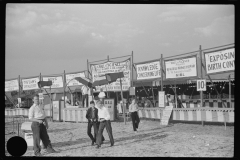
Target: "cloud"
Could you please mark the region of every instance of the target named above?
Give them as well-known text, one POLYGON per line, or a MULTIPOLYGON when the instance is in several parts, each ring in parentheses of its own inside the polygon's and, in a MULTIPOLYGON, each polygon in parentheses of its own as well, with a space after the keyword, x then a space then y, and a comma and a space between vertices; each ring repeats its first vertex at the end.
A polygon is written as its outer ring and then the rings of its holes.
POLYGON ((91 35, 94 39, 101 40, 106 38, 103 36, 104 35, 94 33, 93 31, 91 34, 91 35))
POLYGON ((160 21, 169 22, 171 22, 182 21, 186 18, 182 16, 179 16, 179 12, 172 10, 164 12, 157 16, 160 18, 160 21))
POLYGON ((160 45, 167 47, 171 46, 170 45, 170 43, 161 43, 160 45))
POLYGON ((211 24, 205 27, 201 27, 197 28, 194 29, 196 33, 197 33, 204 36, 208 37, 215 36, 234 36, 234 15, 230 15, 232 16, 216 18, 211 24))

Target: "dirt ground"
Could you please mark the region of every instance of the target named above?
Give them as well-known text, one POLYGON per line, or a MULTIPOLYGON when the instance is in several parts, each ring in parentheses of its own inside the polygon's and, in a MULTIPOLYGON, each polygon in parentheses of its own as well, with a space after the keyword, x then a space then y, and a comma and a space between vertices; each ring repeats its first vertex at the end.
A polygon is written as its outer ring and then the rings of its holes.
MULTIPOLYGON (((233 157, 234 153, 234 126, 227 126, 226 131, 223 125, 207 125, 203 126, 200 124, 172 123, 167 126, 160 126, 159 121, 141 120, 139 127, 138 133, 134 133, 133 130, 131 121, 128 121, 125 126, 124 122, 112 122, 113 135, 115 143, 113 147, 110 147, 110 141, 106 129, 104 129, 104 137, 106 139, 100 149, 96 149, 95 146, 91 146, 91 141, 87 134, 87 123, 56 122, 49 122, 49 127, 48 132, 53 148, 59 152, 50 154, 42 151, 43 156, 50 157, 106 157, 233 157)), ((13 134, 6 134, 12 131, 5 128, 5 143, 13 134)), ((33 156, 33 150, 29 148, 23 156, 33 156)), ((9 155, 6 150, 6 155, 9 155)))

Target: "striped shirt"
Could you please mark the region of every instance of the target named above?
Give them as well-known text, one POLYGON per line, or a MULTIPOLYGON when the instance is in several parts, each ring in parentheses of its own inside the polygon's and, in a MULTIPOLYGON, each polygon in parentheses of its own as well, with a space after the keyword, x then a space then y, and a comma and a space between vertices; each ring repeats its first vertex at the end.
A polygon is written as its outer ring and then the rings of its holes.
POLYGON ((42 105, 38 105, 34 104, 30 107, 29 112, 29 119, 33 118, 38 119, 44 119, 46 117, 45 113, 43 109, 44 106, 42 105))

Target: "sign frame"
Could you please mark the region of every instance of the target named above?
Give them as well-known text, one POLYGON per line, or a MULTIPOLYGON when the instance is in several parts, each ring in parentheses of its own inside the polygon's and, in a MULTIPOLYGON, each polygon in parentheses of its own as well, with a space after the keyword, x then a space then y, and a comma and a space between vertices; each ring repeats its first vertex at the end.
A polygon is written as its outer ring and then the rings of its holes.
MULTIPOLYGON (((101 65, 103 65, 110 62, 113 63, 123 63, 129 61, 129 69, 127 70, 129 73, 129 81, 126 82, 129 82, 129 85, 122 85, 122 90, 125 91, 129 91, 129 87, 131 87, 131 80, 132 82, 131 76, 132 72, 131 74, 132 70, 131 65, 132 65, 131 58, 128 58, 128 59, 117 62, 112 61, 108 61, 101 63, 96 64, 92 64, 88 65, 90 66, 91 75, 92 79, 91 79, 93 84, 93 81, 94 83, 93 78, 92 66, 101 65)), ((108 90, 108 86, 109 86, 113 85, 113 83, 114 83, 116 82, 114 82, 110 84, 109 84, 98 86, 96 86, 96 90, 92 92, 97 93, 101 91, 97 90, 97 88, 100 88, 107 89, 103 91, 106 92, 110 92, 108 91, 112 92, 110 91, 114 92, 118 92, 121 91, 120 84, 118 85, 114 85, 115 86, 119 86, 119 89, 108 90)), ((121 71, 116 71, 118 72, 107 72, 103 74, 102 75, 109 73, 116 73, 121 71)), ((125 77, 124 75, 124 78, 120 78, 122 79, 122 82, 125 77)), ((123 71, 124 74, 127 71, 123 71)), ((101 78, 98 80, 103 79, 105 78, 101 78)), ((105 76, 101 76, 103 77, 105 76)))
MULTIPOLYGON (((69 86, 69 83, 67 82, 67 75, 69 75, 69 74, 78 74, 78 73, 84 73, 84 78, 88 78, 86 76, 85 70, 84 71, 72 72, 71 73, 65 73, 65 80, 66 80, 66 84, 65 85, 66 85, 66 88, 68 86, 68 87, 74 87, 74 86, 82 86, 83 84, 80 84, 80 85, 71 85, 71 86, 69 86), (66 84, 67 84, 67 85, 66 84)), ((79 82, 79 83, 81 83, 79 82)), ((71 81, 71 80, 70 80, 71 81)))
POLYGON ((129 87, 129 95, 135 96, 136 95, 136 89, 135 89, 136 87, 129 87), (134 92, 134 93, 133 92, 134 92), (132 94, 133 93, 133 94, 132 94))
POLYGON ((165 97, 165 91, 158 91, 158 107, 163 108, 167 107, 166 106, 165 97), (163 106, 160 106, 160 97, 160 93, 163 94, 163 98, 161 100, 163 100, 163 106))
MULTIPOLYGON (((5 89, 7 88, 3 89, 5 90, 5 92, 8 92, 19 91, 19 85, 20 87, 18 78, 14 78, 12 79, 5 80, 5 84, 7 80, 8 81, 17 81, 17 89, 11 90, 12 91, 7 91, 5 89)), ((6 85, 5 86, 6 88, 6 85)))
POLYGON ((206 54, 213 53, 214 52, 223 51, 229 49, 234 49, 235 51, 235 46, 233 47, 229 47, 222 49, 215 50, 213 51, 203 52, 204 60, 205 69, 204 67, 205 71, 205 76, 210 75, 214 75, 218 74, 225 73, 235 72, 235 70, 227 71, 221 71, 213 73, 209 73, 208 75, 207 71, 206 60, 205 58, 206 54))
POLYGON ((38 90, 39 88, 37 83, 40 81, 41 81, 39 76, 35 76, 33 77, 23 78, 22 77, 20 81, 22 85, 22 90, 28 91, 26 90, 38 90), (38 82, 36 83, 37 87, 36 89, 23 89, 23 80, 30 79, 35 79, 33 78, 38 78, 38 82))
MULTIPOLYGON (((42 81, 44 81, 44 78, 48 78, 57 77, 61 77, 62 78, 62 82, 63 86, 61 87, 52 87, 52 85, 50 86, 45 86, 41 88, 50 89, 51 86, 51 89, 62 88, 64 88, 64 75, 56 75, 50 76, 52 75, 45 75, 47 76, 43 75, 45 76, 41 76, 42 81)), ((53 83, 53 82, 52 81, 52 83, 53 83)))
POLYGON ((160 116, 160 125, 168 125, 169 124, 169 120, 173 111, 173 106, 166 106, 163 111, 163 114, 161 118, 160 116), (165 120, 164 123, 166 123, 166 124, 161 123, 164 121, 162 121, 163 119, 164 116, 166 119, 163 120, 165 120), (171 112, 170 113, 170 114, 167 113, 171 112), (167 121, 167 123, 165 122, 167 121))
POLYGON ((140 65, 147 64, 155 62, 159 62, 159 66, 160 70, 159 68, 160 73, 160 77, 148 78, 142 79, 138 79, 136 78, 137 81, 148 80, 157 79, 161 79, 161 75, 162 77, 161 72, 161 63, 159 59, 155 59, 157 60, 146 61, 144 62, 134 63, 134 67, 135 67, 136 74, 138 74, 137 67, 137 65, 140 65))
MULTIPOLYGON (((198 79, 196 84, 197 86, 196 85, 197 91, 206 91, 206 79, 198 79), (199 83, 204 82, 204 88, 202 88, 198 89, 198 81, 199 83)), ((200 86, 201 86, 201 85, 200 84, 200 86)))
POLYGON ((115 107, 114 102, 115 102, 113 98, 107 98, 105 99, 104 100, 104 107, 106 107, 105 103, 106 105, 105 101, 112 101, 111 108, 107 107, 108 109, 108 111, 110 115, 110 121, 114 121, 115 119, 115 107), (112 111, 109 110, 113 109, 112 110, 112 111))
POLYGON ((183 57, 174 59, 164 60, 163 58, 164 63, 165 75, 165 80, 169 80, 172 79, 172 80, 176 79, 180 79, 193 78, 198 78, 199 75, 198 70, 198 62, 197 57, 198 59, 197 55, 196 53, 196 55, 183 57), (166 62, 171 61, 182 59, 192 58, 195 57, 196 59, 196 71, 197 75, 195 76, 184 77, 174 78, 166 78, 166 73, 167 75, 166 68, 166 62))

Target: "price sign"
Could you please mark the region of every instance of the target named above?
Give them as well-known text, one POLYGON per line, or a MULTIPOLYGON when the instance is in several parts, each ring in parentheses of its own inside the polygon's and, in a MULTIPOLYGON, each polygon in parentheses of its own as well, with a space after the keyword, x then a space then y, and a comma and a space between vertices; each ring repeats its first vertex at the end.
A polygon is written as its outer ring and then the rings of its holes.
POLYGON ((204 79, 202 80, 197 80, 197 91, 206 91, 206 80, 204 79))
POLYGON ((130 95, 135 95, 135 87, 130 87, 130 95))
POLYGON ((159 91, 158 96, 159 107, 165 107, 165 91, 159 91))
POLYGON ((39 93, 39 99, 43 99, 42 100, 44 99, 43 94, 44 93, 39 93))

